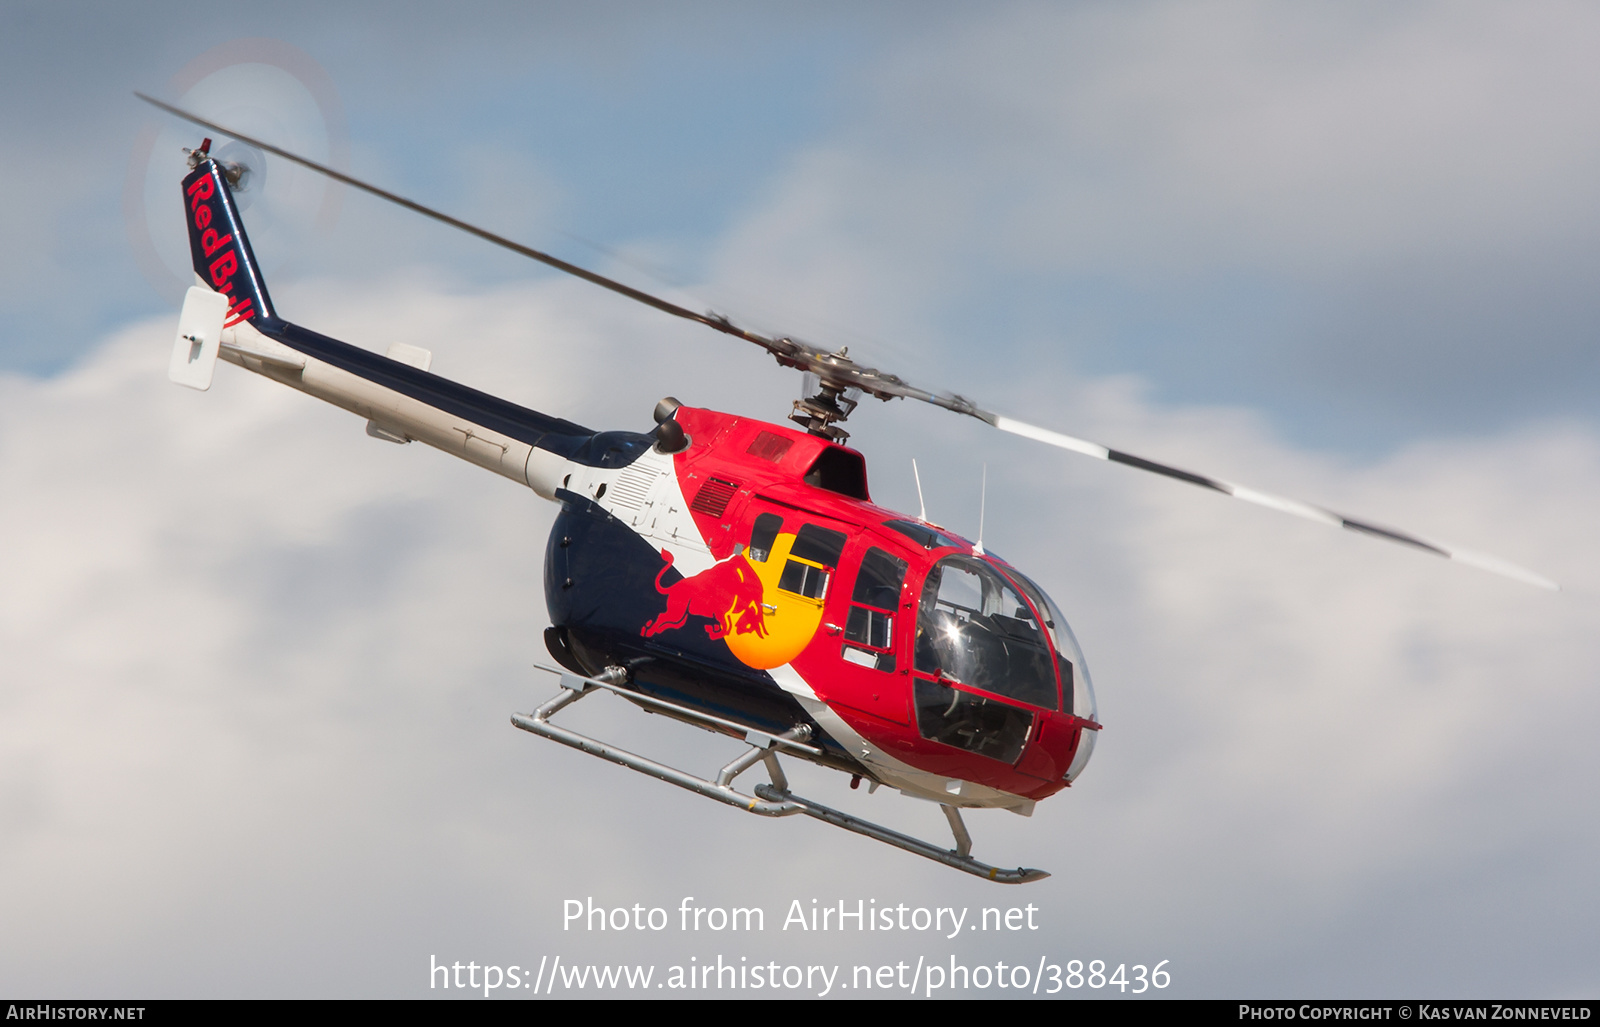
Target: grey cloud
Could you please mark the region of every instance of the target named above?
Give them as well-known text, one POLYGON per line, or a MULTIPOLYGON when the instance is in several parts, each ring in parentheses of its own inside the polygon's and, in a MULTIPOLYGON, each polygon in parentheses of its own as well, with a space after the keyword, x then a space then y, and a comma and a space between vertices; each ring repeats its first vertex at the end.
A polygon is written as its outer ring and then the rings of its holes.
MULTIPOLYGON (((1592 993, 1595 696, 1592 686, 1600 557, 1587 516, 1600 500, 1600 449, 1591 420, 1550 418, 1549 340, 1528 340, 1530 375, 1493 374, 1527 396, 1515 430, 1473 420, 1474 435, 1450 435, 1429 415, 1365 458, 1350 441, 1319 451, 1283 441, 1281 415, 1216 406, 1234 395, 1207 378, 1201 404, 1174 404, 1159 360, 1136 378, 1074 373, 1095 321, 1125 354, 1181 355, 1129 335, 1127 309, 1168 303, 1144 320, 1225 339, 1229 316, 1190 319, 1225 302, 1164 264, 1095 281, 1125 299, 1062 322, 1030 292, 1085 294, 1069 275, 1024 273, 1053 218, 1050 166, 1027 163, 1023 136, 1065 148, 1025 89, 1065 23, 1092 76, 1176 33, 1156 7, 1005 10, 1001 30, 970 14, 965 33, 921 32, 877 85, 883 105, 809 150, 728 233, 706 293, 762 297, 825 342, 838 324, 894 344, 892 371, 972 392, 1018 417, 1512 558, 1563 581, 1557 596, 992 433, 929 408, 870 404, 852 421, 881 504, 915 509, 909 458, 920 458, 933 518, 971 532, 982 464, 989 467, 988 543, 1041 581, 1064 606, 1089 654, 1107 728, 1087 774, 1031 817, 971 817, 980 857, 1045 866, 1057 876, 1027 889, 1001 890, 811 823, 761 822, 525 736, 505 722, 550 690, 528 672, 545 622, 538 582, 549 512, 530 495, 432 452, 369 440, 357 420, 223 367, 213 394, 190 395, 160 380, 173 315, 122 330, 54 380, 0 379, 0 765, 0 979, 14 994, 423 995, 429 957, 531 965, 542 957, 666 963, 723 953, 803 961, 1172 959, 1173 995, 1592 993), (756 903, 776 916, 791 898, 1042 905, 1047 928, 1036 936, 939 943, 876 937, 579 936, 559 930, 560 900, 593 895, 601 904, 756 903), (972 96, 975 111, 905 99, 919 82, 932 98, 972 96), (955 58, 968 43, 997 58, 972 68, 955 58)), ((288 317, 377 350, 399 340, 433 348, 440 373, 596 427, 642 427, 659 395, 777 419, 796 387, 762 355, 565 283, 486 287, 409 264, 397 272, 300 275, 273 294, 288 317)), ((1432 402, 1414 381, 1380 397, 1325 342, 1342 337, 1333 310, 1365 280, 1333 276, 1272 307, 1273 324, 1323 345, 1281 355, 1249 332, 1231 357, 1186 356, 1230 373, 1281 358, 1286 381, 1315 365, 1330 383, 1290 399, 1382 411, 1432 402)), ((1333 52, 1320 76, 1245 62, 1242 83, 1301 82, 1297 96, 1336 96, 1350 54, 1379 53, 1435 8, 1378 9, 1379 31, 1332 14, 1207 8, 1230 16, 1195 29, 1213 53, 1259 55, 1262 23, 1300 25, 1300 54, 1333 52)), ((731 755, 702 735, 616 706, 580 709, 578 723, 674 761, 714 767, 731 755)), ((1143 195, 1193 217, 1163 234, 1128 213, 1130 232, 1181 247, 1232 208, 1238 192, 1218 171, 1191 208, 1161 191, 1097 193, 1112 207, 1143 195)), ((797 770, 807 791, 920 834, 942 829, 929 807, 797 770)), ((1326 243, 1348 229, 1297 205, 1306 196, 1350 196, 1369 170, 1333 182, 1289 176, 1283 209, 1326 243)), ((1292 234, 1264 221, 1223 237, 1240 261, 1277 254, 1292 234)), ((1436 364, 1419 337, 1444 338, 1433 300, 1394 360, 1436 364)), ((1165 84, 1150 101, 1152 123, 1191 123, 1183 89, 1165 84)), ((1519 304, 1578 304, 1531 268, 1519 304)), ((361 211, 379 248, 427 246, 361 211)), ((1347 231, 1367 256, 1397 253, 1394 237, 1347 231)), ((1484 299, 1483 321, 1519 309, 1484 299)), ((1297 269, 1329 258, 1282 252, 1297 269)), ((1455 34, 1480 39, 1481 12, 1455 34)), ((1050 259, 1079 260, 1071 239, 1050 259)))
MULTIPOLYGON (((432 452, 366 439, 357 420, 223 367, 213 394, 188 394, 161 381, 168 322, 127 330, 80 368, 49 383, 9 379, 0 434, 0 522, 13 543, 0 564, 0 678, 11 786, 2 795, 6 984, 16 991, 71 993, 424 995, 429 955, 527 965, 543 956, 668 964, 692 954, 871 964, 905 958, 1173 960, 1174 994, 1544 993, 1586 973, 1584 886, 1594 826, 1573 812, 1592 807, 1593 597, 1600 563, 1584 514, 1600 495, 1600 442, 1577 426, 1471 443, 1420 444, 1376 466, 1353 466, 1287 448, 1253 419, 1222 411, 1159 408, 1118 382, 1037 380, 1037 394, 1070 399, 1095 431, 1201 467, 1252 466, 1257 481, 1512 555, 1560 578, 1573 589, 1557 597, 1127 472, 972 434, 979 426, 910 407, 881 408, 861 427, 881 503, 914 503, 905 463, 923 456, 935 516, 961 529, 981 458, 991 463, 988 541, 1054 591, 1079 630, 1099 687, 1106 736, 1085 778, 1027 820, 999 813, 971 818, 983 856, 1047 866, 1058 874, 1023 896, 810 824, 760 822, 519 734, 505 720, 549 691, 528 672, 544 621, 537 579, 549 513, 530 495, 432 452), (575 935, 559 930, 560 900, 593 895, 601 904, 756 903, 778 918, 791 898, 1041 905, 1046 930, 1020 939, 801 938, 771 926, 761 938, 575 935)), ((661 391, 758 414, 787 406, 782 377, 715 365, 727 343, 684 334, 674 347, 640 346, 662 326, 559 285, 451 294, 412 280, 353 297, 336 283, 304 290, 293 316, 357 342, 430 344, 440 370, 531 404, 606 427, 638 424, 661 391)), ((618 705, 584 710, 578 724, 690 765, 720 765, 726 748, 618 705)), ((837 775, 797 772, 808 791, 926 834, 940 826, 921 803, 849 793, 837 775)))
POLYGON ((765 278, 791 306, 837 322, 864 309, 869 334, 920 348, 948 380, 968 374, 958 353, 1008 336, 1078 370, 1142 374, 1175 402, 1240 402, 1270 411, 1296 438, 1335 449, 1381 452, 1421 433, 1490 431, 1548 416, 1595 416, 1594 312, 1588 272, 1595 264, 1596 150, 1586 126, 1600 102, 1600 80, 1586 54, 1597 27, 1589 9, 1568 4, 1347 6, 1152 5, 1013 7, 907 43, 861 91, 872 98, 837 136, 799 156, 768 203, 729 235, 715 278, 750 293, 765 278))
MULTIPOLYGON (((665 8, 650 4, 509 4, 484 2, 443 10, 426 4, 212 5, 201 19, 186 5, 156 2, 122 10, 89 4, 11 4, 0 15, 0 180, 7 188, 0 215, 8 246, 0 268, 0 366, 49 375, 69 365, 98 338, 132 318, 154 314, 172 300, 149 289, 118 225, 128 156, 145 127, 169 125, 132 98, 133 89, 160 94, 178 71, 211 49, 250 39, 280 40, 305 52, 332 75, 356 129, 355 169, 399 190, 555 245, 559 228, 615 246, 628 238, 667 238, 688 266, 799 137, 817 133, 833 100, 831 80, 884 45, 911 7, 816 4, 802 10, 709 3, 665 8)), ((365 255, 379 275, 419 263, 470 269, 473 275, 503 282, 527 275, 454 240, 426 235, 392 251, 376 245, 365 255)), ((350 252, 317 240, 296 255, 297 271, 344 273, 350 252)), ((919 4, 914 19, 933 23, 950 18, 948 6, 919 4)), ((358 218, 346 225, 353 233, 373 227, 358 218)))

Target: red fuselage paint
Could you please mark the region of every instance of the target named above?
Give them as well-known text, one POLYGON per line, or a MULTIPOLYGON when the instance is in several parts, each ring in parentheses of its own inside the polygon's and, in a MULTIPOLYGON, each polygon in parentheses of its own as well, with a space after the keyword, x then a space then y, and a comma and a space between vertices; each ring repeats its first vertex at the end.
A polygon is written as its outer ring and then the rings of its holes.
MULTIPOLYGON (((922 737, 911 700, 917 680, 938 680, 913 668, 918 603, 927 574, 940 559, 954 554, 973 555, 971 544, 948 531, 942 532, 958 545, 926 549, 884 523, 908 518, 870 502, 807 484, 804 477, 826 450, 845 448, 803 432, 709 410, 681 407, 674 416, 694 443, 674 458, 679 485, 688 500, 710 479, 737 487, 717 516, 689 507, 717 566, 660 591, 669 596, 668 610, 641 629, 646 636, 683 625, 692 613, 714 619, 707 633, 727 632, 754 628, 760 613, 760 586, 744 557, 757 516, 775 511, 785 515, 784 532, 806 522, 845 532, 848 538, 823 601, 820 627, 791 665, 850 727, 887 754, 919 770, 977 783, 1036 800, 1059 792, 1084 730, 1099 727, 1069 712, 1071 696, 1058 696, 1055 710, 963 685, 963 691, 1027 711, 1034 718, 1021 756, 1010 764, 922 737), (892 673, 863 667, 845 660, 841 630, 850 613, 852 586, 868 548, 878 548, 906 561, 908 568, 894 619, 892 647, 899 657, 892 673), (787 448, 771 444, 774 434, 789 442, 787 448), (672 590, 693 584, 682 599, 672 590)), ((987 555, 986 561, 1006 572, 1010 565, 987 555)))

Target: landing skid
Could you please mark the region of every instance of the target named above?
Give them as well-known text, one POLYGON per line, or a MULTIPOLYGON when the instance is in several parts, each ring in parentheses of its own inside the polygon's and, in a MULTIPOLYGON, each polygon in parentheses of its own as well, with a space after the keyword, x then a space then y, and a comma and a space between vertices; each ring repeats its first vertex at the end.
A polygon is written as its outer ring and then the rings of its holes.
POLYGON ((622 687, 628 672, 612 667, 593 679, 540 665, 538 669, 560 676, 561 691, 531 714, 514 714, 510 720, 519 728, 715 800, 761 815, 775 817, 802 814, 997 883, 1022 884, 1051 876, 1043 870, 1021 868, 1005 871, 971 858, 971 840, 956 806, 942 805, 956 841, 955 849, 946 849, 793 794, 777 758, 779 749, 801 756, 820 756, 822 751, 807 743, 811 729, 803 724, 778 736, 622 687), (751 748, 723 767, 713 779, 704 778, 654 761, 551 723, 553 714, 599 690, 608 690, 658 710, 741 735, 751 748), (757 763, 765 764, 771 784, 756 784, 754 797, 732 788, 733 780, 757 763))

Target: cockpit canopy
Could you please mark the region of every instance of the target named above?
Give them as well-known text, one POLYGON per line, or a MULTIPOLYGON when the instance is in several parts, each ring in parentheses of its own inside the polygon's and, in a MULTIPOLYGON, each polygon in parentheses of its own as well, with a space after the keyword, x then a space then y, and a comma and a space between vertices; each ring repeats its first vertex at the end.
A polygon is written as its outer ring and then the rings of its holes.
POLYGON ((919 605, 914 657, 917 722, 924 737, 1010 763, 1020 758, 1037 712, 1026 707, 1065 712, 1092 720, 1095 716, 1093 694, 1080 650, 1059 610, 1033 582, 1012 570, 974 556, 952 555, 938 561, 926 577, 919 605))
POLYGON ((928 575, 921 598, 915 656, 916 670, 937 674, 951 681, 1052 710, 1060 707, 1053 652, 1029 604, 995 568, 976 558, 952 555, 938 562, 928 575))

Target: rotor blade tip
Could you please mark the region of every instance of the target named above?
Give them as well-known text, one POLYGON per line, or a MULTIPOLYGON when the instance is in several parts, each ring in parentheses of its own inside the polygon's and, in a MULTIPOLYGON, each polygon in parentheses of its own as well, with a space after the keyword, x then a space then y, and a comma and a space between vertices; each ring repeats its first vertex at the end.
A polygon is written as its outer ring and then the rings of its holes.
POLYGON ((1491 555, 1465 550, 1452 550, 1449 555, 1454 561, 1547 590, 1558 592, 1562 589, 1556 582, 1513 563, 1491 555))

